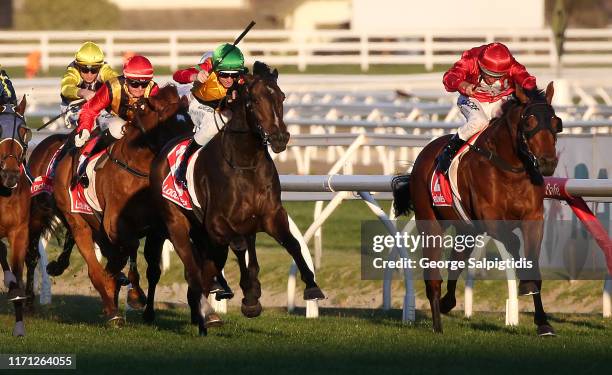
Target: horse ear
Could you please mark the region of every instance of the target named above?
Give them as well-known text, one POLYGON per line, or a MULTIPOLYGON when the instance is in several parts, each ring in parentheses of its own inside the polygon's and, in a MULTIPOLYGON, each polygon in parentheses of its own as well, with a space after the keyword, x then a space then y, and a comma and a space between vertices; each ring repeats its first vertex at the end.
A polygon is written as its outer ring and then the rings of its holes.
POLYGON ((152 109, 157 112, 161 111, 163 108, 163 104, 162 104, 160 99, 154 96, 147 98, 147 99, 152 109))
POLYGON ((18 105, 15 109, 15 112, 21 114, 19 115, 24 116, 25 111, 27 103, 26 97, 27 96, 23 95, 22 99, 18 105))
POLYGON ((553 81, 551 81, 547 86, 545 96, 546 96, 546 100, 548 104, 551 104, 554 93, 554 88, 553 81))
POLYGON ((523 88, 521 85, 517 84, 515 88, 515 92, 516 96, 522 104, 529 102, 529 99, 525 93, 523 88))
POLYGON ((278 74, 279 75, 278 71, 275 67, 274 70, 273 69, 272 74, 275 80, 279 79, 278 78, 278 74))

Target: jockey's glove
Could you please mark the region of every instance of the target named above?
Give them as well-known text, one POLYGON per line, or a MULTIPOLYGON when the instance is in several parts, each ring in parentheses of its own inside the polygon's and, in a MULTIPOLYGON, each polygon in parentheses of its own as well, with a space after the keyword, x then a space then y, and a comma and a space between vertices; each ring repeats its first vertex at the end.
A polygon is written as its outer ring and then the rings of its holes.
POLYGON ((81 147, 88 141, 90 137, 90 132, 86 129, 82 129, 79 133, 75 135, 74 139, 74 143, 76 147, 81 147))

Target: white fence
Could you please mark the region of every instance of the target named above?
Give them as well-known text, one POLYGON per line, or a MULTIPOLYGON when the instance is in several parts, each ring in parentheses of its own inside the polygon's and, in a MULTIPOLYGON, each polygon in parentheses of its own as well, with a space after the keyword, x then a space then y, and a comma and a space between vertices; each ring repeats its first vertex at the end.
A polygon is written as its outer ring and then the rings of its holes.
MULTIPOLYGON (((359 65, 363 71, 368 70, 371 64, 411 64, 424 65, 429 71, 437 64, 450 64, 456 61, 461 52, 476 45, 496 41, 505 42, 523 64, 539 64, 555 67, 557 60, 552 33, 549 29, 522 30, 505 30, 477 31, 453 30, 428 31, 424 30, 408 30, 398 33, 363 33, 347 30, 322 30, 303 33, 285 30, 252 30, 240 45, 248 60, 263 59, 270 64, 281 65, 294 65, 304 71, 308 65, 359 65)), ((23 66, 27 55, 33 51, 40 51, 42 70, 66 66, 80 43, 90 40, 100 43, 106 52, 108 63, 119 66, 124 52, 142 53, 150 57, 156 66, 167 66, 173 69, 196 62, 203 51, 214 49, 219 43, 233 40, 241 31, 174 31, 140 31, 65 31, 0 31, 0 60, 4 66, 23 66)), ((566 64, 609 64, 612 59, 612 29, 569 29, 562 62, 566 64)))

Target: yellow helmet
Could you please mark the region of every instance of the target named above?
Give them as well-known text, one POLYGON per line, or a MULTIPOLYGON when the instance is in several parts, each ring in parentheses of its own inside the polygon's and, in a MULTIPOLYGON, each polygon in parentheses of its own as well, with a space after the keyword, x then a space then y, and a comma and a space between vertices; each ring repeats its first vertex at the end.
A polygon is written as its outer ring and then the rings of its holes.
POLYGON ((101 66, 104 62, 104 54, 100 47, 96 44, 90 41, 84 43, 79 49, 75 55, 75 60, 77 64, 85 66, 101 66))

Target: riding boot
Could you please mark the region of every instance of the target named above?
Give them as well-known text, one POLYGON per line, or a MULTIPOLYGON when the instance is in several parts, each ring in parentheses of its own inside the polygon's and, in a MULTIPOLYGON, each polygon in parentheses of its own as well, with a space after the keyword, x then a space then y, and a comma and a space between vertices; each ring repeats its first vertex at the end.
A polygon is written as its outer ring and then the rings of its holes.
POLYGON ((465 141, 460 138, 456 133, 451 139, 437 159, 437 169, 438 171, 446 174, 447 173, 453 158, 461 147, 465 144, 465 141))
POLYGON ((176 171, 175 178, 178 183, 185 187, 187 186, 186 176, 187 172, 187 168, 189 159, 201 146, 192 138, 187 146, 182 159, 176 171))
POLYGON ((57 166, 62 159, 74 148, 74 141, 73 137, 69 137, 65 144, 63 146, 53 162, 51 169, 50 175, 52 179, 54 177, 57 166))
POLYGON ((106 149, 116 140, 110 133, 107 128, 100 136, 92 150, 89 153, 81 164, 76 174, 76 182, 81 184, 86 189, 90 183, 86 174, 86 168, 90 158, 102 151, 106 149))

